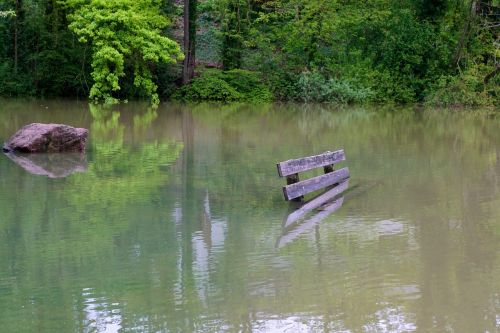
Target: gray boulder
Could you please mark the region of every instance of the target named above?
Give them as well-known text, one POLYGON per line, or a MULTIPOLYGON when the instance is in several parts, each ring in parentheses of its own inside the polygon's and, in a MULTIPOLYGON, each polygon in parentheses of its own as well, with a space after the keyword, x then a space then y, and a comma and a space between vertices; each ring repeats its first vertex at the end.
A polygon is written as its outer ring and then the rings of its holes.
POLYGON ((88 134, 88 130, 83 128, 76 128, 61 124, 50 124, 35 123, 24 126, 17 132, 3 145, 3 152, 41 153, 50 152, 81 152, 85 150, 86 142, 88 134))

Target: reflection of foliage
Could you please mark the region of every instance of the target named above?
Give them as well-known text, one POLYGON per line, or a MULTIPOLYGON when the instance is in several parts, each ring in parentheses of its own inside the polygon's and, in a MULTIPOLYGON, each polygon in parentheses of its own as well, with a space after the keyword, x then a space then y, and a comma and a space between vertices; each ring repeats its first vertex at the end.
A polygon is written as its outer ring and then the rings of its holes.
MULTIPOLYGON (((124 138, 125 126, 119 123, 120 113, 108 107, 99 107, 95 105, 90 105, 91 114, 94 120, 91 127, 91 139, 93 143, 95 160, 91 167, 95 172, 104 175, 108 173, 113 175, 117 172, 121 175, 125 174, 138 176, 140 178, 146 176, 147 172, 159 173, 160 166, 169 165, 176 160, 182 149, 182 144, 174 142, 167 142, 163 143, 155 142, 143 144, 138 151, 124 147, 124 138), (131 154, 135 158, 130 158, 131 154)), ((156 111, 149 107, 145 115, 134 115, 134 131, 147 126, 157 117, 156 111)))
POLYGON ((498 260, 500 162, 498 120, 481 114, 425 111, 359 108, 344 110, 324 106, 268 105, 263 106, 198 104, 194 107, 177 107, 171 114, 165 110, 126 113, 112 109, 93 108, 88 173, 54 181, 28 176, 0 160, 0 173, 12 176, 0 178, 3 215, 0 224, 0 307, 0 319, 7 331, 19 331, 19 316, 29 332, 41 322, 49 332, 51 321, 63 326, 52 331, 82 332, 89 328, 82 324, 87 301, 98 303, 101 313, 119 313, 123 331, 143 326, 145 331, 224 331, 250 327, 264 315, 303 314, 306 309, 314 315, 325 309, 350 315, 339 320, 347 332, 365 329, 372 315, 390 307, 380 299, 407 307, 409 312, 419 312, 433 294, 430 313, 453 328, 469 322, 483 324, 484 315, 496 314, 496 308, 486 303, 493 296, 484 294, 496 288, 498 260), (383 181, 383 185, 345 202, 342 208, 312 231, 280 250, 273 248, 287 207, 279 190, 284 181, 277 177, 273 162, 344 146, 354 185, 363 181, 383 181), (187 138, 182 162, 175 166, 178 177, 164 168, 178 157, 182 144, 168 139, 171 134, 187 138), (223 225, 224 240, 211 248, 208 244, 217 231, 209 230, 210 223, 223 225), (378 222, 392 222, 402 225, 400 234, 380 233, 378 222), (471 310, 466 319, 444 310, 451 307, 471 310), (208 196, 212 221, 203 220, 204 197, 208 196), (137 145, 129 143, 131 133, 139 137, 137 145), (40 311, 46 311, 48 317, 32 319, 40 311), (196 267, 205 257, 207 267, 196 267), (83 295, 82 288, 89 288, 90 297, 83 295), (217 318, 217 323, 207 323, 207 318, 217 318), (469 270, 475 278, 462 277, 469 270), (207 288, 201 293, 198 286, 205 283, 207 288))
MULTIPOLYGON (((10 234, 5 243, 3 238, 0 247, 0 280, 16 275, 19 283, 23 285, 23 291, 11 299, 10 289, 14 286, 6 285, 7 294, 0 292, 0 320, 7 331, 20 331, 19 321, 10 318, 19 318, 20 313, 11 313, 16 308, 27 307, 27 311, 21 315, 29 317, 32 310, 40 306, 50 307, 51 301, 62 305, 70 297, 77 305, 86 302, 78 290, 87 287, 86 282, 82 285, 74 281, 69 285, 66 276, 69 271, 77 272, 80 279, 87 280, 99 275, 99 280, 119 288, 124 276, 116 275, 117 267, 122 264, 119 258, 112 255, 118 238, 133 233, 151 213, 151 200, 163 201, 165 205, 171 204, 160 197, 159 192, 169 181, 169 166, 175 162, 183 148, 182 143, 168 139, 158 139, 132 146, 124 141, 124 133, 128 132, 126 123, 120 123, 120 113, 114 109, 101 108, 91 105, 92 122, 90 129, 92 148, 89 152, 88 172, 63 179, 49 180, 27 174, 15 168, 10 171, 14 178, 7 183, 2 180, 2 187, 13 189, 6 200, 0 200, 0 208, 4 202, 10 202, 8 212, 0 221, 0 236, 5 232, 10 234), (22 273, 16 273, 4 267, 5 259, 14 255, 30 259, 21 263, 22 273), (32 183, 27 187, 14 185, 18 181, 32 183), (47 290, 47 286, 56 290, 47 294, 42 290, 47 290), (41 191, 31 191, 33 185, 41 191), (9 233, 17 229, 15 236, 9 233), (30 201, 29 209, 24 205, 30 201), (10 256, 6 251, 14 251, 10 256), (38 288, 42 283, 46 288, 38 288), (64 272, 58 271, 63 266, 64 272)), ((82 331, 79 321, 71 320, 64 324, 59 322, 57 329, 47 325, 43 330, 72 332, 82 331)), ((57 311, 59 316, 72 316, 72 308, 57 311)), ((147 126, 147 119, 154 120, 153 114, 148 112, 139 126, 147 126)), ((25 323, 25 331, 33 331, 33 323, 25 323)), ((161 235, 157 231, 145 230, 141 232, 161 235)), ((5 172, 2 168, 10 164, 0 163, 1 174, 5 172)), ((164 212, 153 212, 161 216, 164 212)))
POLYGON ((152 107, 148 107, 146 112, 142 114, 135 114, 133 118, 133 123, 134 133, 138 134, 148 129, 148 128, 151 124, 158 116, 157 111, 156 113, 156 108, 152 107))
POLYGON ((120 113, 108 107, 104 107, 90 104, 89 107, 93 120, 91 127, 91 135, 94 140, 94 137, 98 143, 99 141, 108 143, 112 141, 116 141, 119 146, 123 145, 123 136, 125 127, 119 123, 120 113))

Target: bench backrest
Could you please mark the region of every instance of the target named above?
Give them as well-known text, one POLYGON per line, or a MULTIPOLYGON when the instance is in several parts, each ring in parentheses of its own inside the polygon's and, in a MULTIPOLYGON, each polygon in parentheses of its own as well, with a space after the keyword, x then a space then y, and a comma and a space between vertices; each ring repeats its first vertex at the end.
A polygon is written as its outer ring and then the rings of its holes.
POLYGON ((277 163, 278 174, 282 177, 287 177, 287 185, 283 187, 283 192, 286 201, 301 198, 306 194, 329 186, 337 184, 349 177, 349 168, 344 168, 333 171, 333 165, 345 160, 345 155, 343 150, 338 150, 333 152, 328 151, 322 154, 297 159, 293 159, 277 163), (325 174, 320 176, 315 177, 301 181, 299 179, 298 173, 314 169, 323 166, 325 174))

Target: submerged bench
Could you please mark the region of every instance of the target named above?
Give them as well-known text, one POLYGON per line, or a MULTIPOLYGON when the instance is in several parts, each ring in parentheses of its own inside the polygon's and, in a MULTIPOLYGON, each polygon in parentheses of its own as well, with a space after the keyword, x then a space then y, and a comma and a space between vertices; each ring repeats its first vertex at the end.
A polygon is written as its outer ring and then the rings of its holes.
POLYGON ((283 193, 286 200, 302 201, 304 195, 330 186, 338 184, 349 177, 349 169, 346 167, 338 170, 334 170, 334 164, 338 163, 345 160, 345 155, 343 149, 332 152, 328 151, 322 154, 284 161, 277 164, 278 173, 280 177, 286 177, 287 185, 283 187, 283 193), (323 167, 325 174, 301 181, 299 179, 299 173, 317 168, 323 167))

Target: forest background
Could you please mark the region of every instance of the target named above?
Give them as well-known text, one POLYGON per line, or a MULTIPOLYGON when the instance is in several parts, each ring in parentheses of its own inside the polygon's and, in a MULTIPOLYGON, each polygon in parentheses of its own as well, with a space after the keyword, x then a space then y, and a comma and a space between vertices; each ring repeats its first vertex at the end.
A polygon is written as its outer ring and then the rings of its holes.
POLYGON ((278 100, 312 102, 357 103, 422 103, 439 106, 499 106, 500 39, 500 0, 471 1, 446 0, 169 0, 0 0, 0 96, 73 97, 88 97, 93 101, 111 103, 133 99, 149 99, 154 103, 167 99, 188 100, 247 101, 254 102, 278 100))

